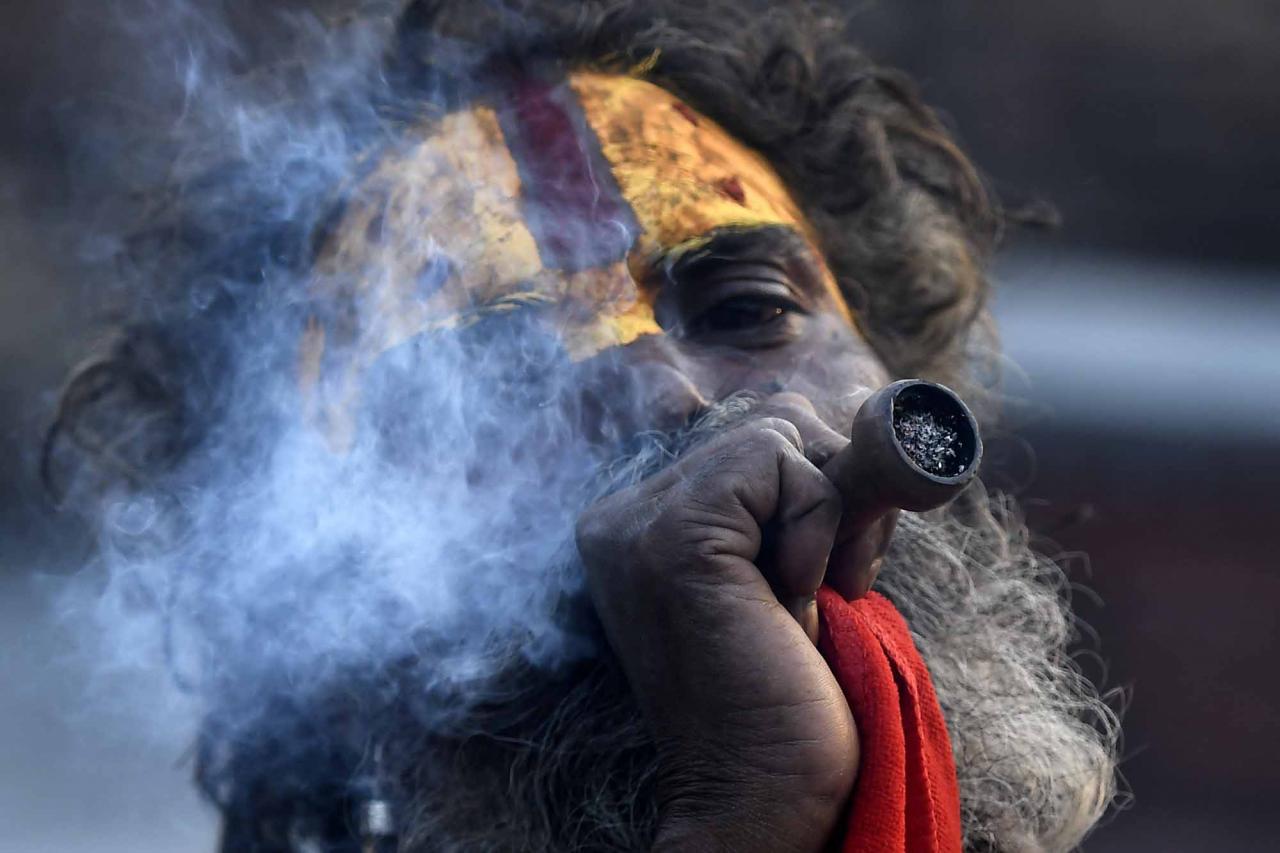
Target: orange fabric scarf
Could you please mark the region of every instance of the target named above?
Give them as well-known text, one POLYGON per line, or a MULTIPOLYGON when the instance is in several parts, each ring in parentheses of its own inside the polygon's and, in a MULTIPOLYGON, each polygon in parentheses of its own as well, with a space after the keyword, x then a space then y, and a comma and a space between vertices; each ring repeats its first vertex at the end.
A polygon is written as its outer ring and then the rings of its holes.
POLYGON ((846 821, 830 848, 845 853, 960 853, 962 845, 958 784, 948 733, 926 666, 912 640, 904 619, 887 599, 875 592, 850 603, 830 588, 822 588, 817 599, 823 621, 819 645, 851 705, 861 744, 861 763, 846 821))

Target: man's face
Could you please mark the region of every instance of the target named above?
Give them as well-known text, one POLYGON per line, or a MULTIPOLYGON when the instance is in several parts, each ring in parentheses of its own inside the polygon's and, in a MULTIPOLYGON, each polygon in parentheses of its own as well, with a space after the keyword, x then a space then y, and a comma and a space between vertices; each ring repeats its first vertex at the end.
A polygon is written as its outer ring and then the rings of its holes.
MULTIPOLYGON (((768 701, 771 723, 745 735, 782 738, 762 751, 795 759, 799 743, 813 760, 774 769, 777 779, 848 779, 856 744, 838 687, 812 644, 813 592, 824 578, 831 540, 796 535, 834 503, 799 487, 829 490, 812 437, 838 446, 863 395, 890 377, 862 335, 787 184, 764 160, 669 92, 633 78, 582 73, 561 82, 515 81, 487 100, 397 136, 403 141, 370 160, 321 243, 313 294, 317 306, 301 346, 301 386, 329 442, 291 441, 270 462, 238 515, 216 500, 209 515, 232 520, 226 541, 239 547, 246 525, 262 545, 262 584, 224 602, 235 627, 244 608, 291 642, 269 648, 289 672, 334 672, 333 658, 378 683, 381 660, 409 661, 394 683, 410 685, 387 737, 412 743, 399 756, 415 779, 426 848, 455 815, 466 838, 548 814, 577 815, 586 796, 604 817, 583 831, 653 819, 652 737, 636 720, 665 721, 695 744, 730 735, 723 703, 768 701), (580 441, 615 451, 640 432, 674 433, 706 409, 714 413, 651 454, 631 453, 631 476, 615 476, 599 558, 576 566, 562 547, 583 515, 577 479, 597 473, 580 441), (533 694, 509 690, 509 674, 596 656, 563 621, 566 591, 580 601, 583 577, 626 684, 607 672, 568 685, 548 680, 533 694), (516 748, 467 762, 433 763, 425 735, 475 727, 516 748), (464 405, 513 365, 518 409, 481 396, 479 419, 464 405), (712 583, 687 570, 711 542, 743 545, 730 564, 715 562, 712 583), (773 398, 734 422, 735 407, 714 405, 744 391, 773 398), (568 790, 508 792, 521 768, 568 790), (478 684, 483 720, 457 719, 475 709, 455 699, 478 684), (627 589, 628 571, 613 571, 625 560, 654 569, 627 589), (391 440, 364 442, 363 426, 390 427, 391 440), (643 514, 661 504, 689 512, 655 519, 643 514), (762 548, 781 529, 794 548, 762 548), (697 492, 734 479, 715 502, 697 492), (390 397, 391 418, 367 417, 390 397), (476 331, 479 348, 450 348, 476 331)), ((1097 705, 1060 656, 1068 624, 1055 592, 1056 570, 1033 557, 1001 520, 978 508, 977 527, 905 515, 878 582, 911 624, 948 713, 973 837, 1014 839, 1077 838, 1110 788, 1107 750, 1075 717, 1097 705)), ((787 795, 768 796, 792 814, 778 826, 821 827, 787 795)), ((228 665, 225 684, 240 687, 240 670, 228 665)), ((816 799, 829 805, 843 800, 825 788, 816 799)))
POLYGON ((384 155, 351 194, 318 263, 321 291, 363 304, 367 319, 350 327, 313 325, 304 348, 304 384, 318 376, 327 345, 348 348, 344 374, 326 402, 329 427, 340 443, 348 439, 350 412, 360 398, 360 376, 383 352, 424 333, 452 330, 504 312, 529 313, 558 337, 574 366, 573 377, 593 413, 582 425, 592 438, 621 439, 636 431, 676 429, 706 405, 740 391, 797 393, 812 401, 823 419, 843 432, 862 392, 886 382, 887 373, 860 333, 805 219, 781 179, 762 158, 668 92, 636 78, 582 73, 560 83, 520 81, 489 103, 448 115, 427 133, 384 155))

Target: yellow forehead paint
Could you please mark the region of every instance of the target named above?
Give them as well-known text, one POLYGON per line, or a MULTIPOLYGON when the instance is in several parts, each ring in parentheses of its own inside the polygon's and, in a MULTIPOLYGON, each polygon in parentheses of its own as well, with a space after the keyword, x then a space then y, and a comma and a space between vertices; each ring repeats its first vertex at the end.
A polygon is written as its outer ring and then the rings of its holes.
POLYGON ((348 434, 360 376, 382 353, 418 335, 467 325, 486 315, 536 307, 559 334, 571 358, 579 360, 661 330, 654 316, 652 278, 661 259, 727 228, 786 225, 811 240, 810 227, 778 175, 763 158, 663 88, 633 77, 583 72, 558 85, 522 85, 509 103, 474 106, 412 131, 400 146, 384 152, 350 191, 315 263, 314 296, 331 310, 309 322, 302 349, 302 382, 311 391, 325 378, 323 407, 333 433, 348 434), (332 356, 342 364, 322 369, 332 356))
POLYGON ((808 237, 809 226, 784 184, 765 159, 733 138, 721 127, 683 103, 679 98, 654 84, 635 78, 583 73, 569 79, 622 192, 636 214, 642 230, 632 252, 633 266, 639 272, 647 262, 682 244, 705 237, 717 229, 773 225, 791 226, 808 237))
MULTIPOLYGON (((648 282, 660 260, 686 246, 693 247, 722 229, 779 226, 791 227, 814 245, 812 229, 780 177, 765 159, 665 89, 634 77, 581 72, 568 78, 622 195, 636 216, 640 231, 627 258, 633 281, 648 282)), ((629 313, 653 325, 652 296, 639 300, 629 313)), ((846 306, 833 277, 828 275, 825 282, 841 307, 846 306)))

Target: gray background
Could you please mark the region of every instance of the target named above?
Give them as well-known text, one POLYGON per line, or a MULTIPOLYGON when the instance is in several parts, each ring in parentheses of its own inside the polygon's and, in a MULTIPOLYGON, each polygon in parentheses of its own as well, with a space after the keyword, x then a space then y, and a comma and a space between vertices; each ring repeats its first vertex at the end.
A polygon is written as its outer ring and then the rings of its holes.
MULTIPOLYGON (((1065 223, 1053 236, 1017 236, 997 272, 1017 435, 992 436, 990 477, 1021 496, 1046 549, 1062 556, 1081 588, 1079 608, 1099 636, 1083 659, 1093 673, 1129 691, 1124 770, 1134 799, 1085 845, 1087 851, 1258 851, 1275 849, 1280 682, 1275 679, 1280 572, 1274 538, 1280 525, 1275 493, 1280 481, 1280 4, 1266 0, 992 0, 939 2, 860 3, 854 29, 873 52, 916 74, 1006 199, 1051 199, 1065 223)), ((80 285, 82 267, 57 212, 71 200, 77 152, 76 104, 140 80, 146 58, 120 51, 81 2, 9 0, 0 31, 0 427, 7 452, 0 456, 0 851, 209 851, 215 824, 188 784, 190 731, 164 678, 99 672, 86 666, 66 627, 49 618, 42 589, 83 560, 88 545, 77 526, 50 513, 33 478, 32 458, 61 376, 85 347, 98 299, 80 285)))

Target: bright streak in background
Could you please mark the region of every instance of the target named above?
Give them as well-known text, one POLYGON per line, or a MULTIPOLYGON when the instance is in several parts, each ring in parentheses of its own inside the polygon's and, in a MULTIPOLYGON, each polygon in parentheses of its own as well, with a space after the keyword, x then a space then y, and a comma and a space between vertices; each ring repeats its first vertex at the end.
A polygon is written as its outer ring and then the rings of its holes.
POLYGON ((1078 429, 1134 433, 1165 437, 1210 438, 1213 431, 1225 440, 1280 443, 1280 274, 1156 262, 1119 255, 1011 253, 998 264, 995 312, 1001 328, 1005 354, 1026 381, 1012 377, 1009 393, 1049 408, 1049 425, 1063 430, 1078 429))

